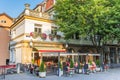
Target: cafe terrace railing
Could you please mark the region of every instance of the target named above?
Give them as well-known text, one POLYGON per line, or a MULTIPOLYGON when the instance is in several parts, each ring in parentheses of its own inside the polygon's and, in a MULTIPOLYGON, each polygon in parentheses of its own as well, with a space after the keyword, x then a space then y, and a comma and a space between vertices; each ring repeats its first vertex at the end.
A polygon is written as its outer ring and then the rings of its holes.
POLYGON ((0 80, 3 79, 5 79, 6 71, 8 69, 12 68, 16 68, 16 65, 4 65, 0 66, 0 80))

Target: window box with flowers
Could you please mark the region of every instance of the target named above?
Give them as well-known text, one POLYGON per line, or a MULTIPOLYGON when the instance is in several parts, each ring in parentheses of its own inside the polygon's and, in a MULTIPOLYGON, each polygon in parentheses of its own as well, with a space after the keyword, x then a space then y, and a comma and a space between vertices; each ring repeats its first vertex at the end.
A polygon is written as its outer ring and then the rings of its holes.
POLYGON ((45 33, 42 33, 41 35, 41 39, 46 40, 47 36, 45 33))
POLYGON ((49 38, 50 40, 54 40, 54 35, 53 34, 49 34, 49 38))
POLYGON ((59 40, 61 39, 61 35, 56 35, 56 39, 59 40))
POLYGON ((34 32, 32 32, 31 31, 30 36, 32 36, 33 39, 34 37, 34 39, 38 37, 38 33, 34 32))

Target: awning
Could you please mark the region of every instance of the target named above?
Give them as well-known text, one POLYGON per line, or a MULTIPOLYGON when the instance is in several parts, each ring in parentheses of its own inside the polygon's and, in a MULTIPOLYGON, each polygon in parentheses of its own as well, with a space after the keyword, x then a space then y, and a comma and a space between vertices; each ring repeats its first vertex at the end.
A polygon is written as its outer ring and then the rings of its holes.
MULTIPOLYGON (((85 55, 94 56, 100 56, 100 54, 93 54, 81 53, 80 54, 76 53, 60 53, 60 56, 79 56, 77 55, 82 56, 87 56, 85 55)), ((48 52, 44 53, 43 52, 42 56, 58 56, 58 52, 54 53, 53 52, 49 53, 51 52, 47 53, 48 52)))
POLYGON ((78 53, 80 54, 76 53, 62 53, 59 55, 63 56, 72 55, 76 56, 74 55, 79 56, 77 55, 81 56, 85 55, 86 57, 86 55, 93 56, 100 56, 100 54, 96 54, 84 53, 78 53))
POLYGON ((52 47, 34 47, 37 51, 47 53, 52 52, 56 52, 54 53, 59 52, 66 52, 66 50, 64 49, 52 47))
POLYGON ((66 52, 66 50, 65 50, 59 49, 61 50, 39 50, 39 52, 66 52))

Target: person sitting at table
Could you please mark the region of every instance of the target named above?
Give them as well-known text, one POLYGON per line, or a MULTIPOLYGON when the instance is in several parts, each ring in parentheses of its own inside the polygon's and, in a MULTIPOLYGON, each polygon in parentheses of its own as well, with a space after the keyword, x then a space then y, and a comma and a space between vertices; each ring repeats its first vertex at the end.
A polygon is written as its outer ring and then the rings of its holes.
POLYGON ((93 60, 92 63, 92 67, 91 65, 92 69, 92 72, 95 72, 96 68, 96 64, 93 60))
POLYGON ((74 63, 75 73, 77 72, 78 64, 77 62, 74 63))
POLYGON ((66 64, 65 66, 65 70, 66 76, 69 74, 69 70, 70 70, 69 64, 66 64))
POLYGON ((85 62, 84 67, 84 73, 87 74, 88 74, 88 62, 85 62))

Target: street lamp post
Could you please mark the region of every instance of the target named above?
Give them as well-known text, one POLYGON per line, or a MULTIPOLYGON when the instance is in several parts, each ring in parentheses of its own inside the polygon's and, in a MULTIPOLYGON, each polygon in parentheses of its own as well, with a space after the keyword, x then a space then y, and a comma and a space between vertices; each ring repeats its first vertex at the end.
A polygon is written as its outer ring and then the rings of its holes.
POLYGON ((100 47, 102 46, 100 40, 101 42, 101 36, 102 35, 99 34, 95 35, 96 44, 97 48, 97 51, 100 55, 100 61, 101 65, 103 61, 102 58, 102 53, 100 51, 100 47))
MULTIPOLYGON (((60 77, 61 76, 60 71, 61 71, 60 64, 60 52, 58 52, 58 76, 60 77)), ((67 42, 65 45, 65 48, 69 47, 68 46, 67 42)))
POLYGON ((80 66, 80 62, 79 51, 78 53, 78 70, 77 68, 78 72, 79 74, 80 72, 79 73, 80 66))
POLYGON ((58 76, 60 77, 61 76, 60 73, 61 69, 60 68, 60 52, 58 52, 58 76))

